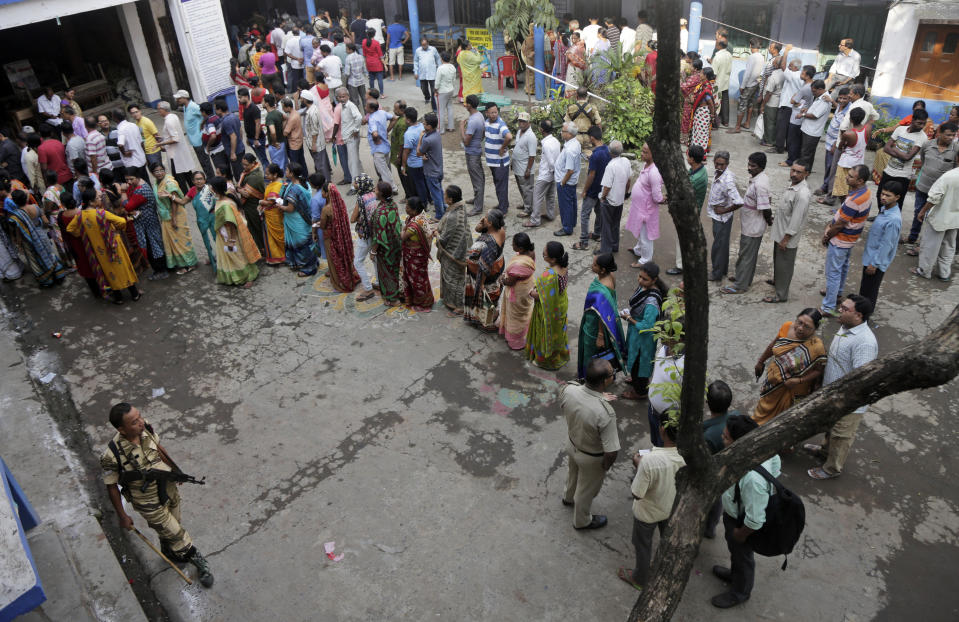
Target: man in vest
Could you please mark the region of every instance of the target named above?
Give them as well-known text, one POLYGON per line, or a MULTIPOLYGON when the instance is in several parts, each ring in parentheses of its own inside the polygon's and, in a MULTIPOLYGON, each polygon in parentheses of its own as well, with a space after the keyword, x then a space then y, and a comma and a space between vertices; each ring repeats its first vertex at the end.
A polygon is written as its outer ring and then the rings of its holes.
POLYGON ((586 87, 578 87, 576 94, 576 99, 568 106, 564 121, 569 122, 573 122, 576 126, 578 133, 578 139, 585 154, 591 148, 587 132, 592 125, 600 125, 601 119, 599 112, 593 104, 589 102, 589 96, 586 87))
POLYGON ((127 403, 118 403, 110 409, 109 420, 117 431, 100 459, 104 481, 112 504, 118 516, 120 527, 133 530, 133 519, 124 511, 121 494, 158 534, 163 554, 172 561, 179 563, 192 563, 197 569, 200 582, 204 587, 211 587, 214 579, 207 562, 194 545, 189 534, 180 523, 181 511, 180 496, 175 482, 162 475, 180 472, 165 451, 152 427, 143 418, 137 408, 127 403))

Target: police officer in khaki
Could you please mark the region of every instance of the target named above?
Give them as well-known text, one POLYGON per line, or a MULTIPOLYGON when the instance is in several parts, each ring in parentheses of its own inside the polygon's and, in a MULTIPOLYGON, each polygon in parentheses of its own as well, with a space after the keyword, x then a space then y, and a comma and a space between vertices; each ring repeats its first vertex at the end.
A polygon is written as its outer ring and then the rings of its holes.
POLYGON ((590 514, 591 503, 601 489, 606 473, 615 461, 620 447, 615 412, 602 392, 613 382, 614 372, 609 362, 603 359, 594 359, 587 365, 585 386, 571 380, 560 389, 560 403, 567 422, 569 442, 566 447, 569 458, 569 469, 563 504, 574 507, 573 527, 577 529, 596 529, 607 525, 607 516, 590 514))
POLYGON ((127 403, 118 403, 111 408, 109 419, 117 432, 100 458, 104 481, 111 501, 118 516, 120 526, 126 529, 133 529, 133 520, 124 510, 121 500, 121 494, 158 534, 163 554, 173 561, 180 563, 192 563, 197 569, 200 582, 204 587, 211 587, 214 580, 207 561, 194 546, 190 536, 180 523, 181 507, 177 484, 160 476, 152 475, 149 470, 172 473, 175 466, 160 444, 157 434, 143 418, 137 408, 127 403))

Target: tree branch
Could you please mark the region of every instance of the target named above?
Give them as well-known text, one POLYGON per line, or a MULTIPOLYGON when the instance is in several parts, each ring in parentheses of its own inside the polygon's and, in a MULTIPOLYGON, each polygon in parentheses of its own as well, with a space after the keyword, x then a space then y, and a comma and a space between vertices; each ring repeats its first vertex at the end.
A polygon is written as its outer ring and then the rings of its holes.
POLYGON ((769 423, 749 434, 745 443, 736 443, 715 456, 720 469, 718 483, 720 489, 728 488, 751 468, 779 452, 829 428, 841 418, 859 407, 874 403, 885 397, 914 389, 934 387, 947 383, 959 374, 959 307, 957 305, 945 322, 920 341, 876 360, 829 384, 776 417, 769 423))

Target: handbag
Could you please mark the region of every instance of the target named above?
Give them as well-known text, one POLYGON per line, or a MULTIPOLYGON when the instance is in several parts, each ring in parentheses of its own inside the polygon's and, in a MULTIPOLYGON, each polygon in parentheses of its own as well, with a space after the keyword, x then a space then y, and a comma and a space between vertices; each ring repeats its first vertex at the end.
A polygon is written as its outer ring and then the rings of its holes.
POLYGON ((757 119, 753 133, 756 138, 762 140, 764 135, 764 117, 760 114, 757 119))
POLYGON ((496 305, 493 304, 485 288, 483 288, 482 294, 483 302, 485 303, 478 311, 477 316, 483 327, 486 328, 495 327, 499 315, 499 311, 496 305))

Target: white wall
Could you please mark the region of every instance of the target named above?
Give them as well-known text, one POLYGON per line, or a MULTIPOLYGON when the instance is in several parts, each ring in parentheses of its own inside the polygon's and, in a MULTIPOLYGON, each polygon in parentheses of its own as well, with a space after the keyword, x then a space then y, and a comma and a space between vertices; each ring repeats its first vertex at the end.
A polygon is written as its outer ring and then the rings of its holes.
POLYGON ((871 91, 873 96, 897 98, 901 95, 919 24, 915 4, 900 3, 890 8, 887 19, 877 63, 877 69, 871 91))
POLYGON ((12 28, 71 15, 83 12, 87 12, 133 2, 133 0, 21 0, 8 4, 0 5, 0 28, 12 28))
POLYGON ((135 4, 130 3, 116 8, 122 32, 131 60, 143 100, 147 102, 158 100, 160 96, 160 89, 152 65, 135 4))

